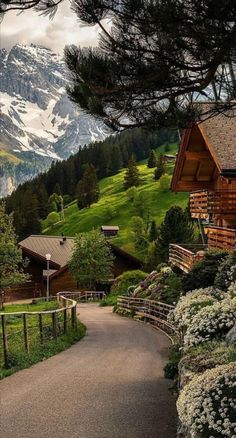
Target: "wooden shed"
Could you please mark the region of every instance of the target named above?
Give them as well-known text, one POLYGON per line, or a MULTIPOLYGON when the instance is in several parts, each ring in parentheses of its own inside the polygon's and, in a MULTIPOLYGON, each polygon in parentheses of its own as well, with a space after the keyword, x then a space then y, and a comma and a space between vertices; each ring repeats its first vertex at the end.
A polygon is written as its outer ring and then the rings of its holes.
POLYGON ((110 237, 114 237, 118 234, 119 230, 119 226, 115 225, 102 225, 101 227, 101 231, 104 235, 104 236, 108 238, 110 237))

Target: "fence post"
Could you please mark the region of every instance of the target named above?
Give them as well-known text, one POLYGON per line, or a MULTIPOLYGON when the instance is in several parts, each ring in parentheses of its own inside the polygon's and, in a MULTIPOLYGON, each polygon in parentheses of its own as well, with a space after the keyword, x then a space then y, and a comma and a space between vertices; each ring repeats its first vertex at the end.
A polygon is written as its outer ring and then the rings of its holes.
POLYGON ((38 314, 39 318, 39 325, 40 339, 40 343, 42 344, 44 343, 43 334, 43 329, 42 314, 40 313, 38 314))
POLYGON ((6 329, 6 320, 5 315, 1 315, 2 329, 3 348, 4 361, 4 365, 7 369, 8 365, 8 345, 6 329))
POLYGON ((65 307, 64 312, 64 333, 66 333, 67 329, 67 310, 65 307))
POLYGON ((25 351, 26 351, 28 355, 29 353, 29 346, 28 331, 28 327, 27 314, 25 313, 23 313, 23 325, 24 337, 24 341, 25 351))
POLYGON ((53 337, 56 341, 57 339, 57 317, 56 312, 53 312, 52 315, 52 325, 53 337))
POLYGON ((77 324, 75 323, 77 323, 76 316, 76 306, 75 306, 71 308, 71 316, 72 324, 72 328, 75 329, 77 324))

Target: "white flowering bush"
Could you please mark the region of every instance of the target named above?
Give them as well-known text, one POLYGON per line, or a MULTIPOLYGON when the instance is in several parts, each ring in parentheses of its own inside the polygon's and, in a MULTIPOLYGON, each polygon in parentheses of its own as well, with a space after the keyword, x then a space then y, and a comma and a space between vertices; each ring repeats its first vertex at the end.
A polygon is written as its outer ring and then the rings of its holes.
POLYGON ((228 293, 232 298, 236 297, 236 281, 234 282, 232 282, 229 287, 228 289, 228 293))
POLYGON ((236 363, 230 363, 230 364, 219 366, 194 377, 184 388, 181 392, 177 402, 177 408, 179 417, 183 427, 189 431, 192 438, 222 438, 227 437, 232 438, 236 438, 236 363))
MULTIPOLYGON (((168 319, 171 323, 175 325, 178 329, 182 331, 186 329, 191 323, 194 316, 203 308, 210 305, 214 304, 220 297, 215 294, 215 290, 211 287, 203 288, 194 290, 188 293, 187 295, 180 298, 177 305, 173 311, 169 313, 168 319)), ((221 296, 224 297, 224 295, 221 296)))
POLYGON ((191 323, 188 327, 185 334, 184 339, 184 348, 187 349, 188 348, 210 340, 216 338, 222 339, 230 329, 236 322, 236 298, 227 298, 219 302, 215 302, 214 304, 207 306, 200 310, 198 312, 192 319, 191 323))

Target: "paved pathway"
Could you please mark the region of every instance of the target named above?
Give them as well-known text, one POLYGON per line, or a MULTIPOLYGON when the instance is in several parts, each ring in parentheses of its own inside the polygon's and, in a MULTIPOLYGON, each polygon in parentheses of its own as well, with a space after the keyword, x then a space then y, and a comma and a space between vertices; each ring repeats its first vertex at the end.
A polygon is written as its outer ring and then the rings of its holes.
POLYGON ((162 370, 168 353, 169 342, 167 337, 159 331, 134 321, 112 314, 110 308, 100 308, 95 304, 82 304, 80 308, 80 318, 89 328, 84 339, 66 351, 26 370, 21 371, 0 382, 0 429, 2 438, 161 438, 175 438, 175 402, 168 390, 171 383, 164 379, 162 370))

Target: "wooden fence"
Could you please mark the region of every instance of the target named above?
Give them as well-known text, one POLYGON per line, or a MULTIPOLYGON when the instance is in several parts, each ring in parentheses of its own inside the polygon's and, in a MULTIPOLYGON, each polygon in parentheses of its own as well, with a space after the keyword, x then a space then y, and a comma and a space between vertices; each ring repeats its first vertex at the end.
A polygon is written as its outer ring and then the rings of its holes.
POLYGON ((28 355, 30 353, 30 349, 34 347, 38 342, 41 346, 49 340, 57 340, 58 336, 65 334, 70 324, 73 329, 76 329, 77 323, 76 308, 77 302, 71 298, 61 294, 56 297, 50 297, 50 299, 58 302, 60 307, 53 310, 39 311, 10 312, 0 313, 1 324, 0 329, 1 334, 0 351, 0 360, 6 368, 10 366, 12 351, 17 352, 25 351, 28 355), (17 331, 14 326, 14 325, 15 321, 17 326, 17 331), (23 324, 18 324, 20 319, 23 324))
POLYGON ((61 296, 75 300, 77 302, 97 301, 101 300, 105 298, 106 298, 106 293, 103 291, 64 291, 58 293, 57 296, 61 296))
POLYGON ((178 333, 173 325, 169 322, 167 318, 171 310, 173 310, 175 306, 170 305, 160 302, 152 300, 122 296, 119 296, 117 302, 118 307, 135 313, 139 317, 143 318, 144 322, 147 322, 163 331, 171 338, 172 342, 178 337, 178 333))

